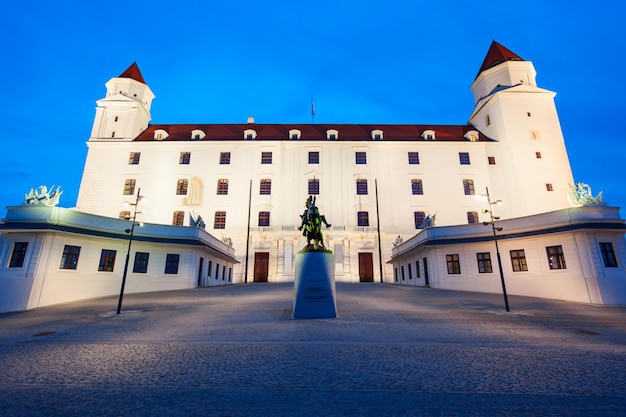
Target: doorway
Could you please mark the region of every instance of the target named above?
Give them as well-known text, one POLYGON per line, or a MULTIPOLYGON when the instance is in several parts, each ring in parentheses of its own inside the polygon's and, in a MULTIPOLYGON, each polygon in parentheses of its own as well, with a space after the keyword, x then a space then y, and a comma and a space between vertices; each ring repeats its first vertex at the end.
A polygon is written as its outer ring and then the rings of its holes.
POLYGON ((203 286, 203 272, 204 258, 202 257, 200 257, 199 267, 198 271, 197 280, 197 286, 199 287, 203 286))
POLYGON ((427 258, 425 257, 423 257, 423 265, 425 282, 425 286, 428 287, 429 287, 429 276, 427 258))
POLYGON ((359 278, 360 282, 374 282, 373 271, 373 256, 371 252, 358 252, 359 272, 359 278))
POLYGON ((254 271, 253 282, 268 282, 269 252, 255 252, 254 265, 254 271))

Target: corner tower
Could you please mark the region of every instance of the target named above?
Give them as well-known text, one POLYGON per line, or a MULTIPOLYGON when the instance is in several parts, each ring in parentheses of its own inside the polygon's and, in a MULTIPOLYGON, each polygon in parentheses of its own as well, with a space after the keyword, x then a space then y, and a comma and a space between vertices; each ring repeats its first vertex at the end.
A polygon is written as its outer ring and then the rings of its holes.
POLYGON ((496 169, 490 177, 490 192, 499 199, 505 200, 512 216, 536 214, 569 207, 567 196, 570 184, 574 182, 554 99, 557 93, 537 87, 536 72, 533 64, 493 40, 471 89, 474 95, 475 107, 468 123, 494 141, 493 152, 496 156, 496 169))
POLYGON ((148 127, 148 123, 151 119, 150 110, 152 100, 155 96, 145 82, 137 64, 133 63, 119 76, 108 81, 105 85, 107 89, 106 97, 97 101, 96 113, 92 131, 90 141, 101 140, 132 140, 148 127))

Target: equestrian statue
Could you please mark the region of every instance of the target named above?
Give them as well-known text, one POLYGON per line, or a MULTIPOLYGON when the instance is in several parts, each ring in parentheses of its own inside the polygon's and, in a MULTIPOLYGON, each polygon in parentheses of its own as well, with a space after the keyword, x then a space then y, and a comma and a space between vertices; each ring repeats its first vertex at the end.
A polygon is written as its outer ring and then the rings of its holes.
POLYGON ((301 216, 301 224, 298 230, 303 231, 303 235, 307 240, 307 244, 304 249, 304 251, 308 251, 311 245, 311 241, 313 240, 313 251, 323 250, 326 250, 323 239, 322 224, 329 228, 332 226, 327 221, 324 215, 320 215, 319 210, 315 204, 316 197, 309 196, 305 204, 306 208, 301 216))

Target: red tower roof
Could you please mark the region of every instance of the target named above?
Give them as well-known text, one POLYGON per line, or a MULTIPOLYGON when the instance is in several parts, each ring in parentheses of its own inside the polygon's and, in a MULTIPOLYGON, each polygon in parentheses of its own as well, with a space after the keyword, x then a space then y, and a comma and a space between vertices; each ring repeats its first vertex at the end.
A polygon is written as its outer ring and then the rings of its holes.
POLYGON ((525 60, 505 47, 495 41, 493 41, 482 64, 477 76, 484 71, 506 61, 523 61, 525 60))
POLYGON ((135 80, 144 84, 146 84, 142 75, 135 61, 134 63, 129 66, 118 78, 130 78, 135 80))

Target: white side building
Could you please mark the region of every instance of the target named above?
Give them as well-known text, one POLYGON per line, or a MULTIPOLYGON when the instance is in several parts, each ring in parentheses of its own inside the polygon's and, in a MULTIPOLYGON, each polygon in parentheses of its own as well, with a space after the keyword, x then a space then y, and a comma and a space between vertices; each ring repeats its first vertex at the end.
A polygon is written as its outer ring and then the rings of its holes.
POLYGON ((568 208, 568 186, 574 183, 554 102, 555 93, 537 87, 532 65, 494 41, 472 86, 476 104, 468 123, 460 125, 311 124, 258 124, 251 118, 244 124, 149 124, 152 93, 135 64, 107 83, 106 97, 99 100, 77 204, 79 211, 110 217, 123 216, 119 205, 139 188, 155 202, 145 217, 146 221, 162 224, 187 224, 191 212, 203 216, 209 233, 217 237, 231 239, 239 262, 232 275, 235 283, 259 281, 279 282, 293 280, 295 254, 305 243, 297 229, 307 196, 316 195, 319 209, 333 226, 325 232, 326 246, 335 252, 336 280, 393 282, 392 247, 398 236, 406 241, 424 227, 424 221, 434 218, 437 227, 485 222, 484 204, 474 196, 488 190, 506 203, 498 213, 504 220, 568 208))

